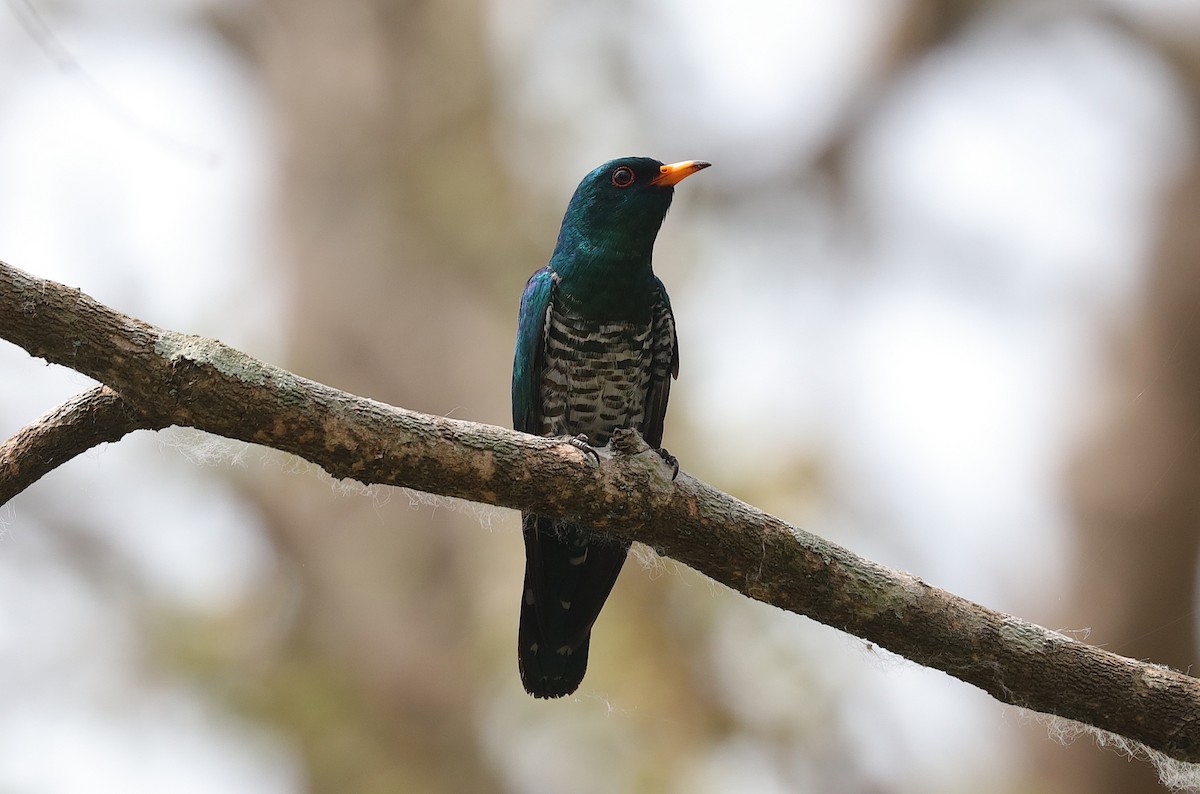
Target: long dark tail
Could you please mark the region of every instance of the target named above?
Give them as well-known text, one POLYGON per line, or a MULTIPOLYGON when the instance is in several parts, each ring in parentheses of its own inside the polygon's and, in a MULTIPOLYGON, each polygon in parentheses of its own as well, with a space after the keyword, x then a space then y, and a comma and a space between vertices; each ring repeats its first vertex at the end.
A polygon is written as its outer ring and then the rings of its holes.
POLYGON ((560 697, 576 691, 586 671, 591 628, 611 591, 627 555, 629 544, 594 534, 585 528, 526 513, 522 523, 526 552, 526 568, 521 607, 518 643, 518 658, 522 682, 527 692, 538 698, 560 697))

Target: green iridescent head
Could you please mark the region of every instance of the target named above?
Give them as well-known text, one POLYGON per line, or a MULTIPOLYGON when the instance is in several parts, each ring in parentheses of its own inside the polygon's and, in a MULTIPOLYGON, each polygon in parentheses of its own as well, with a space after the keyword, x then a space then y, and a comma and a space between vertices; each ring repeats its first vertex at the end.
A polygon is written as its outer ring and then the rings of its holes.
POLYGON ((711 165, 701 161, 687 161, 666 165, 652 158, 624 157, 607 162, 589 173, 578 186, 565 213, 554 257, 560 264, 569 265, 565 260, 580 258, 586 262, 648 261, 655 238, 673 198, 674 186, 688 176, 711 165))

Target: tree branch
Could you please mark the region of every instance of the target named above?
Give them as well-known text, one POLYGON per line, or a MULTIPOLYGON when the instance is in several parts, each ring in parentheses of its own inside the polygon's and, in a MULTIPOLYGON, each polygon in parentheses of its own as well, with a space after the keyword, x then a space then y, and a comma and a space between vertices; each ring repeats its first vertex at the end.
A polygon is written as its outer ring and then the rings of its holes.
POLYGON ((0 496, 17 492, 22 482, 96 443, 117 438, 134 427, 160 428, 173 423, 289 452, 319 465, 335 477, 398 486, 581 521, 623 538, 640 541, 748 596, 818 620, 972 684, 1004 702, 1078 721, 1129 738, 1180 761, 1200 762, 1200 680, 1166 668, 1131 660, 960 598, 908 574, 872 562, 765 513, 683 473, 672 482, 670 468, 633 432, 618 434, 596 463, 571 445, 492 426, 420 414, 342 392, 256 360, 217 341, 164 330, 112 310, 77 291, 0 264, 0 335, 36 356, 91 376, 120 395, 94 389, 22 433, 55 441, 23 443, 16 438, 0 448, 0 496), (38 462, 39 449, 53 448, 53 464, 38 462), (102 433, 80 417, 101 416, 102 433))
POLYGON ((0 447, 0 504, 3 504, 64 462, 101 443, 112 442, 137 429, 159 429, 166 427, 165 423, 153 421, 126 403, 117 392, 104 385, 99 385, 76 396, 24 428, 0 447))

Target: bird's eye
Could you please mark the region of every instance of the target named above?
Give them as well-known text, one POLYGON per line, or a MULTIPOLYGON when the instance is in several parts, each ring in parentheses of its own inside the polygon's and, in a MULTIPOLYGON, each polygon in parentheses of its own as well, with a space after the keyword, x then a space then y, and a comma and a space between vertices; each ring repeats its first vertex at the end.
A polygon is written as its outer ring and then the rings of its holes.
POLYGON ((633 183, 635 178, 633 170, 626 166, 621 166, 613 171, 611 179, 613 185, 619 188, 623 188, 627 187, 633 183))

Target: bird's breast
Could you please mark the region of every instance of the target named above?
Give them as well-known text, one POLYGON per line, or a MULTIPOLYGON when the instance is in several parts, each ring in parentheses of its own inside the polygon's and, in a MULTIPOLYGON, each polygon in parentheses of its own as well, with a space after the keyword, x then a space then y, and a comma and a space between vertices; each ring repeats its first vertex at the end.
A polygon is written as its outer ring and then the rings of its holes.
POLYGON ((652 324, 625 321, 607 322, 586 319, 555 306, 547 313, 545 356, 541 384, 543 435, 586 434, 593 445, 604 446, 616 428, 631 427, 643 430, 646 397, 653 368, 652 324))

